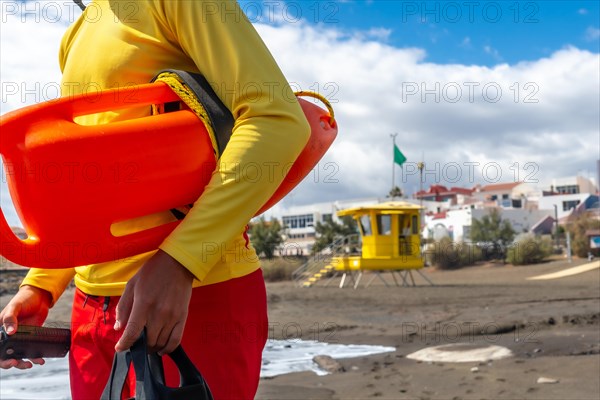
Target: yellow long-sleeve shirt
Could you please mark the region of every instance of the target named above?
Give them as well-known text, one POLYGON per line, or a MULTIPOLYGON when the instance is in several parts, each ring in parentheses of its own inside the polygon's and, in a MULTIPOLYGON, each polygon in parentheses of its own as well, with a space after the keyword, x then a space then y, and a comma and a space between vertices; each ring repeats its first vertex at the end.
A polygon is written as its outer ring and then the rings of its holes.
MULTIPOLYGON (((92 92, 97 89, 124 87, 148 82, 162 69, 175 69, 202 73, 234 116, 235 124, 231 138, 206 189, 182 222, 159 247, 180 262, 196 276, 195 286, 210 284, 246 275, 259 268, 258 259, 252 247, 247 248, 243 235, 245 225, 277 188, 290 164, 298 155, 309 138, 309 126, 286 80, 266 47, 235 1, 169 0, 93 0, 79 19, 66 31, 61 44, 60 56, 63 96, 92 92)), ((123 260, 62 270, 32 269, 22 283, 47 289, 56 300, 73 277, 77 286, 88 294, 106 296, 121 295, 126 283, 154 252, 123 260)), ((82 117, 78 122, 84 124, 95 124, 147 115, 147 109, 134 108, 82 117)), ((164 213, 134 223, 144 226, 172 220, 171 213, 164 213)), ((84 225, 86 216, 77 216, 84 225)))

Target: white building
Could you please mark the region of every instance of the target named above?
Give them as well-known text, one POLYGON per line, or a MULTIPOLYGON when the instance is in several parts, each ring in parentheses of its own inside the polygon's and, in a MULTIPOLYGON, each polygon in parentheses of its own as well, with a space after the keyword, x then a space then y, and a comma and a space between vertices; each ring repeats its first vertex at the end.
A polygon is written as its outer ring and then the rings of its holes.
POLYGON ((555 179, 552 180, 552 192, 563 194, 579 194, 583 193, 594 194, 598 193, 598 187, 590 179, 580 176, 573 176, 571 177, 567 177, 555 179))
POLYGON ((540 210, 552 210, 554 216, 555 206, 556 208, 556 213, 559 221, 567 217, 572 213, 574 209, 582 205, 586 208, 591 208, 594 204, 598 202, 598 196, 588 193, 578 193, 576 194, 560 194, 540 197, 538 204, 540 210))
MULTIPOLYGON (((426 216, 425 221, 426 226, 424 232, 425 237, 432 238, 437 241, 446 235, 456 242, 465 241, 470 241, 470 233, 473 219, 480 219, 489 214, 492 208, 464 208, 456 210, 449 210, 443 213, 431 216, 426 216)), ((517 234, 530 231, 534 227, 543 220, 553 215, 553 210, 508 209, 504 209, 498 208, 501 218, 509 221, 517 234)))
POLYGON ((541 194, 541 190, 528 183, 522 182, 513 182, 509 183, 501 183, 482 186, 476 186, 472 196, 476 199, 482 202, 489 207, 501 207, 505 209, 514 208, 536 208, 532 201, 539 198, 541 194))

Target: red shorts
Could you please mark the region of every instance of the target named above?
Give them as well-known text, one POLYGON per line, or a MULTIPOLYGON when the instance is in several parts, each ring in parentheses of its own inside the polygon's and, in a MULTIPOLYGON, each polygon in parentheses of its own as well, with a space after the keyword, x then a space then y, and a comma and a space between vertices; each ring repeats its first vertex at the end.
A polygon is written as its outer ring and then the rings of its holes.
MULTIPOLYGON (((263 349, 267 339, 268 329, 265 286, 261 270, 248 275, 224 282, 193 289, 182 345, 186 352, 205 378, 216 400, 227 399, 253 399, 258 386, 263 349)), ((106 297, 88 296, 77 289, 74 300, 71 326, 72 332, 72 344, 69 356, 71 391, 73 400, 98 400, 108 379, 114 353, 114 347, 121 334, 112 330, 115 322, 115 309, 120 297, 106 297)), ((165 357, 165 371, 168 386, 178 386, 179 375, 171 360, 165 357)), ((130 377, 123 393, 124 398, 133 397, 135 385, 134 372, 130 370, 130 377)))

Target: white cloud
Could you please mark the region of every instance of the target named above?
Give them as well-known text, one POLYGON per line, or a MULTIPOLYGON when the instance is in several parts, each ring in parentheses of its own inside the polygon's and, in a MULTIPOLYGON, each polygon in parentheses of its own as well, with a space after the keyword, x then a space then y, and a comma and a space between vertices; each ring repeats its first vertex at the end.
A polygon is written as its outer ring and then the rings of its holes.
MULTIPOLYGON (((345 38, 334 30, 323 31, 313 27, 295 25, 278 27, 258 26, 259 30, 290 80, 301 83, 304 88, 333 82, 339 89, 335 96, 340 128, 339 137, 326 158, 339 166, 336 183, 306 181, 296 192, 294 203, 353 197, 384 196, 390 188, 391 150, 389 133, 400 132, 396 142, 411 162, 420 161, 421 153, 425 152, 425 160, 432 169, 427 182, 454 185, 493 182, 493 170, 498 166, 501 172, 501 182, 527 178, 543 185, 555 177, 574 175, 581 169, 593 170, 599 151, 598 137, 599 81, 597 71, 600 67, 598 54, 569 47, 540 60, 513 65, 503 64, 492 67, 427 63, 424 49, 400 49, 381 43, 366 42, 345 38), (456 183, 448 181, 453 163, 459 163, 462 178, 456 183), (470 168, 476 169, 470 183, 470 168), (304 54, 300 64, 296 54, 304 54)), ((418 188, 418 180, 411 178, 404 183, 406 192, 418 188)))
POLYGON ((465 36, 459 46, 460 47, 469 49, 472 48, 471 38, 468 36, 465 36))
POLYGON ((586 15, 588 14, 588 10, 584 8, 580 8, 578 11, 579 14, 582 15, 586 15))
POLYGON ((586 31, 585 36, 587 41, 594 41, 599 39, 600 37, 600 30, 599 28, 591 27, 591 26, 586 29, 586 31))
MULTIPOLYGON (((471 186, 475 183, 492 183, 500 172, 500 183, 527 178, 549 185, 552 178, 574 175, 581 170, 594 171, 599 149, 599 54, 571 47, 565 48, 539 60, 510 65, 500 64, 493 67, 427 62, 426 50, 417 48, 399 48, 373 40, 372 36, 358 37, 336 29, 296 24, 256 25, 290 82, 304 89, 317 89, 334 102, 340 129, 338 138, 318 167, 283 203, 288 205, 359 197, 386 196, 391 184, 392 151, 390 133, 399 132, 396 143, 408 158, 403 177, 398 169, 395 175, 407 193, 419 188, 415 164, 424 152, 428 172, 426 184, 437 183, 449 186, 471 186)), ((24 82, 29 85, 41 79, 50 82, 59 80, 56 54, 63 26, 48 24, 29 24, 22 26, 12 23, 1 25, 1 82, 24 82)), ((21 105, 12 99, 2 103, 2 113, 21 105)), ((2 198, 7 191, 2 187, 2 198)))
POLYGON ((392 33, 392 29, 380 28, 370 28, 366 33, 365 38, 368 39, 386 42, 390 39, 389 38, 392 33))
POLYGON ((491 56, 497 61, 502 61, 502 58, 498 50, 488 45, 484 45, 483 49, 485 53, 490 55, 491 56))

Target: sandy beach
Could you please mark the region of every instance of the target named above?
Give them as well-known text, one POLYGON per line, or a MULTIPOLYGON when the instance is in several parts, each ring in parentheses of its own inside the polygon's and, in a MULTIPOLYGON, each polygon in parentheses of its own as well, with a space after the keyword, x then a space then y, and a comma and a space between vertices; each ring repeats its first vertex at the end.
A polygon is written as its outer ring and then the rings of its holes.
MULTIPOLYGON (((390 276, 382 276, 391 285, 387 288, 380 279, 375 279, 370 287, 365 287, 368 275, 356 290, 350 288, 338 289, 334 282, 328 287, 299 288, 290 282, 268 283, 270 326, 270 338, 294 341, 299 338, 333 343, 393 346, 396 351, 366 357, 337 360, 345 370, 320 377, 312 372, 291 373, 261 380, 258 399, 538 399, 599 399, 600 392, 600 270, 596 268, 575 275, 553 279, 531 280, 527 278, 553 273, 588 263, 584 260, 574 260, 571 264, 561 260, 538 265, 520 267, 490 264, 453 271, 424 270, 424 274, 436 284, 432 286, 415 274, 416 287, 395 287, 390 276), (418 361, 407 358, 409 354, 424 348, 455 343, 471 348, 497 345, 510 349, 514 355, 503 360, 459 363, 418 361)), ((68 322, 71 293, 66 293, 49 314, 49 322, 68 322)), ((4 306, 8 298, 5 294, 0 299, 4 306)))
POLYGON ((291 335, 294 328, 301 327, 301 337, 339 343, 396 346, 396 352, 339 361, 346 371, 319 377, 310 372, 289 374, 261 381, 258 399, 542 399, 598 399, 600 395, 600 325, 600 270, 596 269, 568 277, 544 280, 526 280, 531 277, 564 270, 588 262, 581 260, 570 264, 564 261, 521 267, 490 265, 466 268, 455 271, 440 271, 427 269, 423 272, 436 284, 430 287, 421 277, 415 276, 418 287, 387 287, 377 278, 370 287, 339 289, 335 287, 302 289, 296 288, 290 283, 269 283, 270 317, 275 337, 291 335), (409 354, 423 348, 450 343, 469 343, 474 346, 494 344, 506 347, 514 353, 513 357, 492 362, 450 363, 420 362, 405 358, 409 354), (537 383, 540 378, 546 378, 553 383, 537 383))

